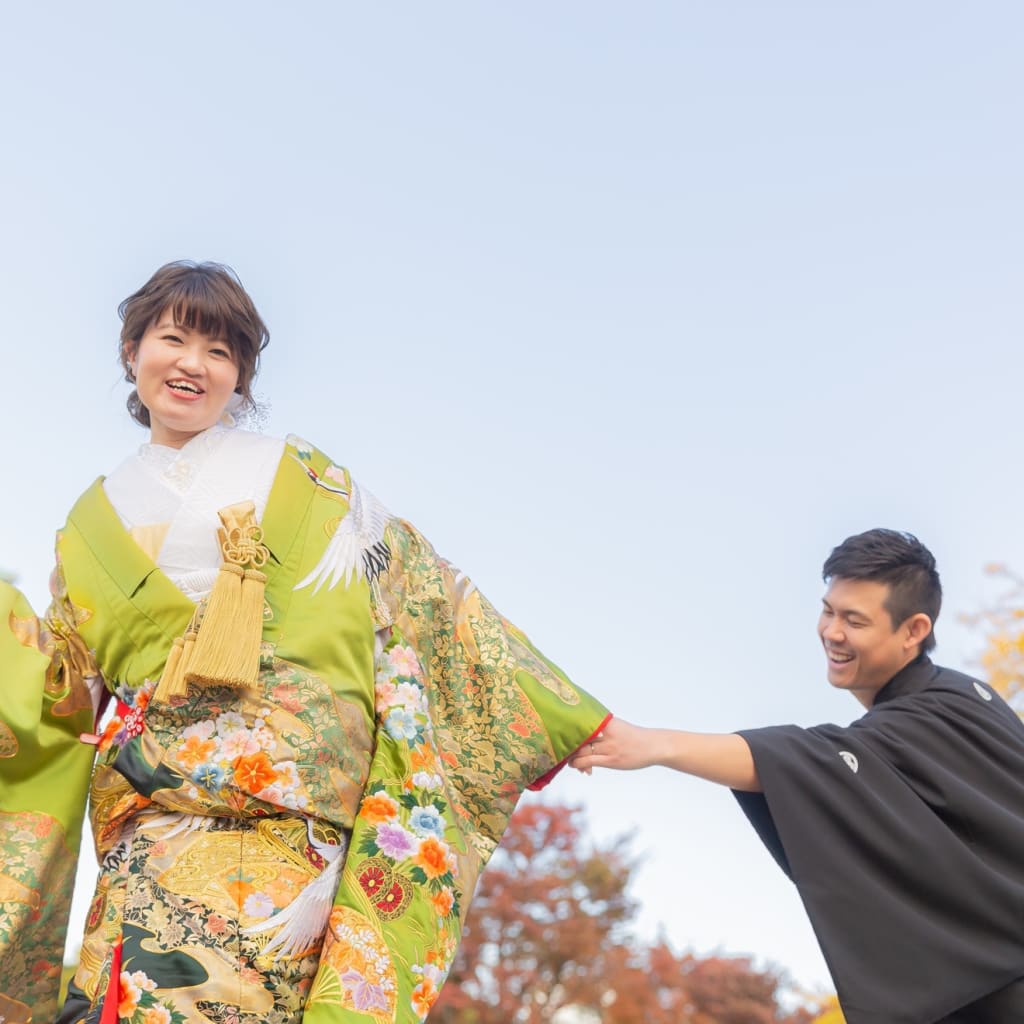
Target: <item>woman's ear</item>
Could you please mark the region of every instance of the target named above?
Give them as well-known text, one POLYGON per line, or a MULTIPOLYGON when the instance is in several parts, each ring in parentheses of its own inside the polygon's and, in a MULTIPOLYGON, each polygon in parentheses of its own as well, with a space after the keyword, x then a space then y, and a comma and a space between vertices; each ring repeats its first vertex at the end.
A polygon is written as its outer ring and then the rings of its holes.
POLYGON ((138 342, 134 340, 126 340, 122 346, 123 359, 127 367, 130 376, 133 382, 137 375, 137 364, 138 342))

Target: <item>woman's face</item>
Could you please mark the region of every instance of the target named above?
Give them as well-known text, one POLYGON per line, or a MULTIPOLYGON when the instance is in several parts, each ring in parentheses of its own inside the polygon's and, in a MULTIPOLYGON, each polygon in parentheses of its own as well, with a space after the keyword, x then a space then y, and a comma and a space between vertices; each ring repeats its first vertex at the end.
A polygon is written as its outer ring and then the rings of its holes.
POLYGON ((238 383, 238 366, 226 341, 222 338, 215 338, 176 324, 171 310, 165 310, 145 332, 129 356, 140 400, 150 413, 152 443, 179 448, 197 434, 218 422, 238 383))

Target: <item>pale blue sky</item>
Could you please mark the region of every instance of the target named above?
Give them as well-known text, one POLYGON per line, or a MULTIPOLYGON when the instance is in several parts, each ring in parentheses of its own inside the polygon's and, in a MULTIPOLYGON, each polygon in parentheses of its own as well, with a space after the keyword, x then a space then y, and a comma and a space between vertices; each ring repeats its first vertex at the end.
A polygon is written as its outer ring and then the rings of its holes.
MULTIPOLYGON (((126 418, 116 362, 116 304, 169 258, 214 258, 234 265, 272 328, 260 390, 273 404, 272 431, 301 433, 350 466, 390 507, 412 520, 551 656, 624 718, 706 730, 855 718, 859 705, 828 688, 815 635, 822 558, 844 536, 878 524, 914 530, 936 551, 948 596, 938 631, 940 660, 963 667, 978 644, 954 619, 990 595, 981 568, 996 559, 1024 568, 1020 427, 1024 138, 1020 128, 1024 9, 1012 2, 407 4, 231 3, 20 5, 5 13, 0 64, 3 358, 8 426, 0 557, 41 607, 54 532, 77 493, 145 438, 126 418)), ((798 901, 723 790, 655 771, 561 782, 551 796, 584 801, 599 836, 635 830, 646 932, 662 924, 676 945, 750 953, 785 964, 807 985, 828 979, 798 901)))

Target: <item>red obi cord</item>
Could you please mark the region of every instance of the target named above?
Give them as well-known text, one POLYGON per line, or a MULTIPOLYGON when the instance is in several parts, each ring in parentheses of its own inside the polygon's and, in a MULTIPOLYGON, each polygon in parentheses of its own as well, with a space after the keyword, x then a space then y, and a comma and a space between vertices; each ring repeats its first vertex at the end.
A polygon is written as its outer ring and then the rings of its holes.
POLYGON ((120 981, 122 957, 122 941, 120 938, 113 948, 110 978, 107 991, 104 997, 99 1024, 117 1024, 120 999, 120 981))

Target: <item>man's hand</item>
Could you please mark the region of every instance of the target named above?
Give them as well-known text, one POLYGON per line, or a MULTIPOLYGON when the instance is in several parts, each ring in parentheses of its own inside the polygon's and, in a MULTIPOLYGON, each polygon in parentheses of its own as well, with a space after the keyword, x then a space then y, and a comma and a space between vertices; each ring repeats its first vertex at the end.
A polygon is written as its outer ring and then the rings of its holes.
POLYGON ((591 742, 583 745, 570 760, 572 766, 587 774, 595 767, 629 770, 661 765, 742 791, 761 791, 760 785, 750 748, 742 737, 734 734, 704 734, 636 726, 618 718, 613 718, 591 742))
POLYGON ((648 767, 659 764, 653 742, 654 734, 661 731, 633 725, 620 718, 613 717, 592 742, 583 745, 571 758, 570 764, 582 772, 590 774, 593 767, 598 767, 631 770, 648 767))

